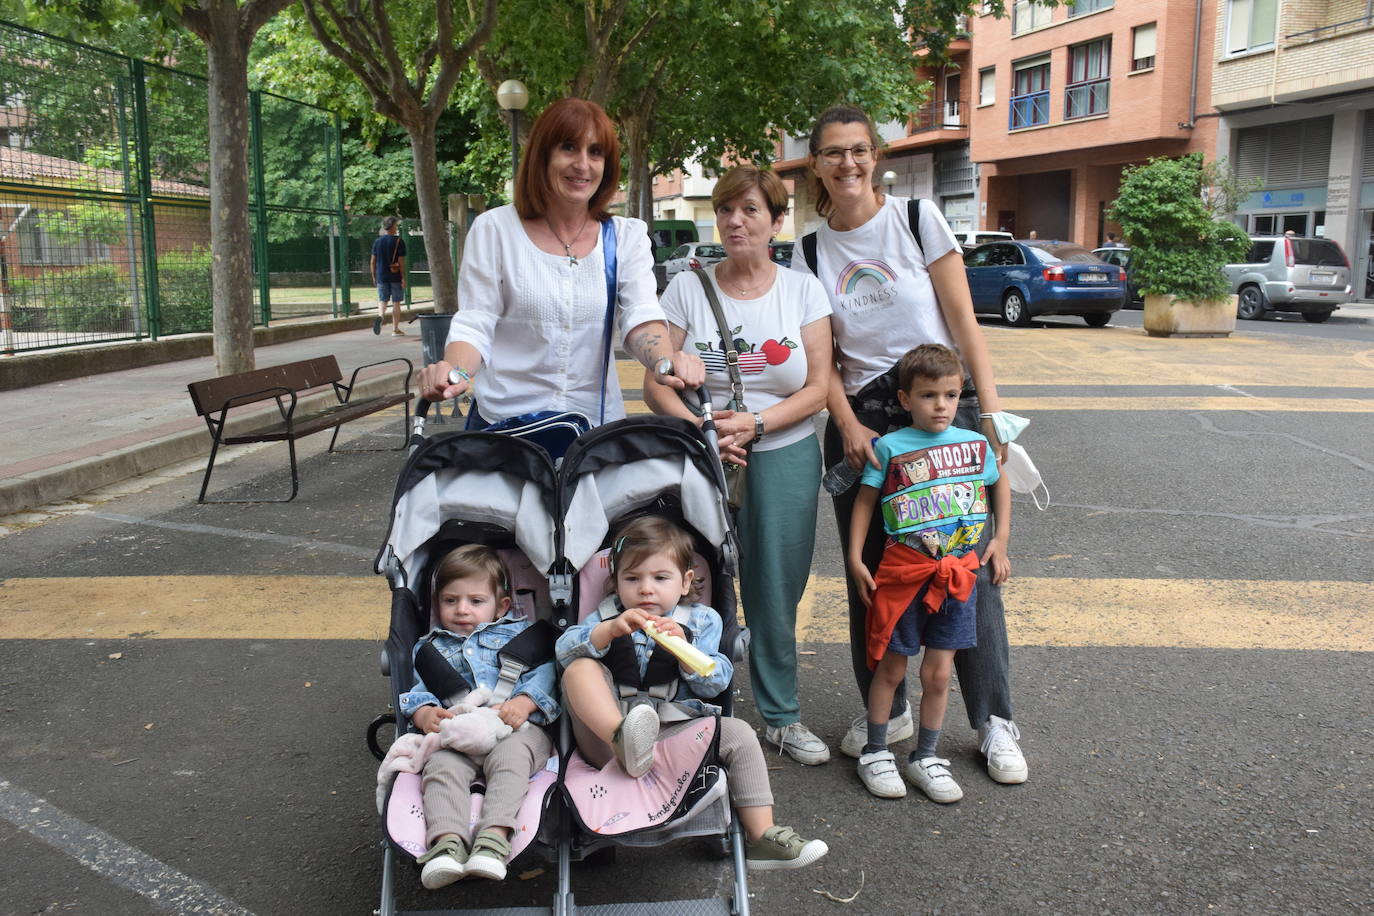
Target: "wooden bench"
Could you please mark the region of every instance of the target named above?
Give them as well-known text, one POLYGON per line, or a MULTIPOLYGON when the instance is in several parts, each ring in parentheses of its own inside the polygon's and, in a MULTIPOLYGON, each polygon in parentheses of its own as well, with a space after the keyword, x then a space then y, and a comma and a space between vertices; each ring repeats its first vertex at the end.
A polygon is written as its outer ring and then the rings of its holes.
MULTIPOLYGON (((406 405, 401 444, 396 450, 405 449, 409 429, 412 362, 400 357, 358 367, 344 386, 336 357, 332 355, 189 383, 188 390, 198 415, 204 417, 212 438, 212 446, 198 501, 203 504, 219 446, 286 440, 290 454, 291 494, 284 500, 216 500, 211 502, 284 502, 293 500, 299 491, 295 440, 328 429, 334 429, 328 450, 333 453, 340 426, 347 422, 399 404, 406 405), (359 371, 395 361, 406 365, 403 391, 352 400, 359 371), (230 409, 274 399, 279 413, 262 423, 236 423, 232 433, 227 429, 230 409), (296 410, 302 393, 331 384, 335 400, 322 409, 296 410)), ((380 451, 376 449, 353 449, 347 451, 380 451)))

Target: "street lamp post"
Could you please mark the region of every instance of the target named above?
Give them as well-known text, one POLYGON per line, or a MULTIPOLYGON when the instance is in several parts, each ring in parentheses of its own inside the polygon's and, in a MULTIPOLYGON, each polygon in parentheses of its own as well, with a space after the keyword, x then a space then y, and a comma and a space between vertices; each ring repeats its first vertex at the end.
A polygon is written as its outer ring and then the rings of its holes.
POLYGON ((890 196, 898 178, 897 174, 891 170, 883 172, 882 181, 886 189, 886 193, 890 196))
POLYGON ((514 181, 519 159, 518 132, 518 123, 520 112, 527 106, 529 99, 528 90, 520 80, 508 79, 498 87, 496 94, 499 107, 510 113, 511 138, 512 181, 514 181))

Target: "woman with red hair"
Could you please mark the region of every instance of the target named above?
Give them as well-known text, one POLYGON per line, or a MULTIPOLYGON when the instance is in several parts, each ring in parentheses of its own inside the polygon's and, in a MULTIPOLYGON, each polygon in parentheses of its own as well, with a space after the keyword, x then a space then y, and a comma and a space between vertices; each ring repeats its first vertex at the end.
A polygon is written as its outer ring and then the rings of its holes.
POLYGON ((607 207, 619 183, 620 146, 614 125, 599 105, 579 98, 555 101, 535 120, 515 183, 515 202, 478 215, 468 234, 459 279, 459 308, 452 320, 443 359, 423 369, 418 379, 421 396, 435 402, 473 391, 476 399, 467 420, 469 429, 540 410, 580 412, 593 425, 625 416, 617 375, 606 356, 611 322, 619 323, 624 349, 671 388, 701 385, 706 375, 701 359, 671 348, 663 313, 657 300, 651 250, 644 221, 610 215, 607 207), (607 260, 615 270, 612 290, 607 260))

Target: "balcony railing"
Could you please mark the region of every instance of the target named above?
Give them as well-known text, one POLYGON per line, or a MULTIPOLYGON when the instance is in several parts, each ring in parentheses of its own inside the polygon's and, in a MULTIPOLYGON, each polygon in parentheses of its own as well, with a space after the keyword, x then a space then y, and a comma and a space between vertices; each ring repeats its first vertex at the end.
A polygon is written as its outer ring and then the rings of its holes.
POLYGON ((1012 97, 1010 110, 1009 129, 1014 130, 1048 123, 1049 90, 1012 97))
POLYGON ((1337 23, 1321 26, 1285 36, 1285 42, 1306 42, 1334 36, 1347 32, 1351 32, 1374 26, 1374 12, 1367 12, 1364 16, 1337 23))
POLYGON ((963 129, 968 127, 963 118, 964 108, 959 99, 931 101, 921 107, 912 115, 911 128, 912 133, 941 129, 963 129))
POLYGON ((1065 102, 1065 120, 1080 118, 1107 113, 1109 109, 1109 78, 1075 85, 1066 89, 1065 102))

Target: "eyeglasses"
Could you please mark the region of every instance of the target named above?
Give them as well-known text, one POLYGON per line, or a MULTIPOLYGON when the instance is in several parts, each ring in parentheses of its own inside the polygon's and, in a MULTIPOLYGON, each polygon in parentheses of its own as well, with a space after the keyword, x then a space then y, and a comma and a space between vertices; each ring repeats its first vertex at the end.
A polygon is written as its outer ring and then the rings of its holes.
POLYGON ((852 147, 845 148, 839 147, 829 147, 819 150, 818 157, 823 164, 833 166, 842 164, 846 154, 850 154, 855 164, 863 164, 869 162, 875 152, 875 146, 868 144, 859 144, 852 147))

